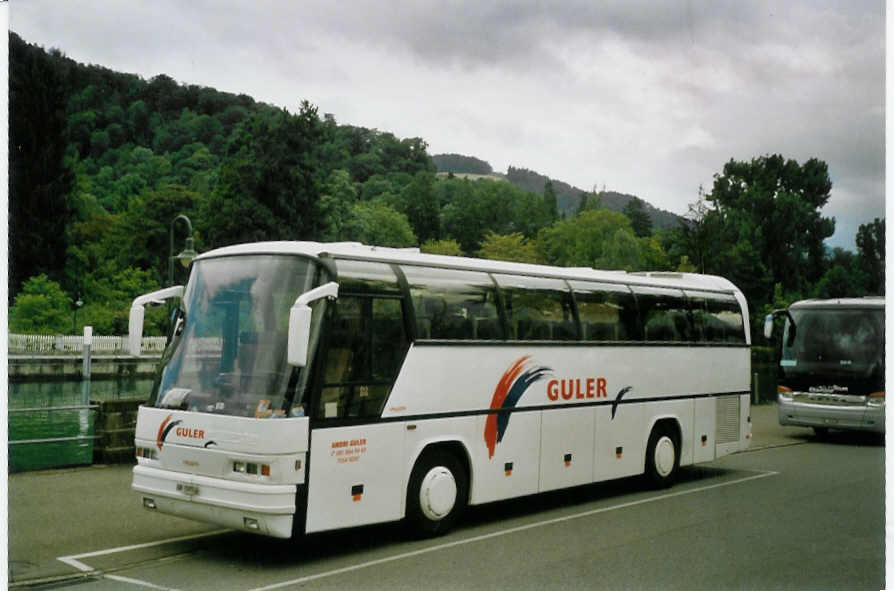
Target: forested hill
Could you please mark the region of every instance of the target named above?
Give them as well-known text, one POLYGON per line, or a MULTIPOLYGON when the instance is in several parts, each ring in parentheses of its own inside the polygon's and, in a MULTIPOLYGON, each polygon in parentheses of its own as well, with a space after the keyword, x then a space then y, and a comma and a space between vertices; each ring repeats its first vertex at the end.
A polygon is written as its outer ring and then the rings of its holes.
MULTIPOLYGON (((567 217, 576 214, 581 208, 581 201, 588 192, 562 181, 556 180, 531 170, 510 166, 506 174, 495 173, 489 163, 475 157, 456 154, 436 154, 432 158, 440 173, 492 175, 503 178, 519 188, 538 193, 542 192, 547 181, 551 181, 556 195, 559 212, 567 217)), ((612 191, 603 190, 596 193, 603 207, 611 211, 624 212, 632 200, 639 200, 654 228, 676 229, 684 221, 680 216, 657 208, 636 196, 612 191)))

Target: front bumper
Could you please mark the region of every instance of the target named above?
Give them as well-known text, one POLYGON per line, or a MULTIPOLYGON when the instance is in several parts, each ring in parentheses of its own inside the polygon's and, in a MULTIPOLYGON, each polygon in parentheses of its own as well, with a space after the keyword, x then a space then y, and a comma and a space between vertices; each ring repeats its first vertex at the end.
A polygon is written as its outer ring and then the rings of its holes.
POLYGON ((138 465, 133 468, 133 489, 141 494, 144 507, 163 513, 222 525, 226 527, 282 538, 291 538, 297 488, 295 484, 277 485, 246 483, 156 469, 148 466, 138 465))
POLYGON ((781 395, 777 397, 779 423, 782 425, 866 431, 880 433, 885 433, 885 404, 875 405, 843 405, 822 404, 799 401, 789 397, 781 395))

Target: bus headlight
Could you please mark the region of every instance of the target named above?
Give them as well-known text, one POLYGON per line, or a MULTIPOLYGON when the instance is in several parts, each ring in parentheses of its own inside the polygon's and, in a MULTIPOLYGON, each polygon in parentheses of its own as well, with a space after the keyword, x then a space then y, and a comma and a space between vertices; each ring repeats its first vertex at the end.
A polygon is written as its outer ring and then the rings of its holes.
POLYGON ((235 461, 233 463, 233 471, 244 474, 255 476, 269 477, 271 474, 271 467, 267 464, 261 464, 249 462, 235 461))
POLYGON ((885 402, 885 391, 871 393, 867 398, 867 405, 870 406, 877 407, 884 406, 885 402))

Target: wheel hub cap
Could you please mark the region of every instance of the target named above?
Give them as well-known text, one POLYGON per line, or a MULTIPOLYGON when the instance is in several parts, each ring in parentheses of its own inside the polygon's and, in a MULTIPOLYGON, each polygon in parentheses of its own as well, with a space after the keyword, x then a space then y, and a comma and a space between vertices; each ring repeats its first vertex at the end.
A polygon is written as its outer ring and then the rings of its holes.
POLYGON ((450 513, 455 504, 457 496, 457 486, 453 475, 447 468, 438 466, 431 469, 423 478, 420 488, 420 506, 425 516, 432 520, 440 520, 450 513))
POLYGON ((666 477, 673 471, 675 463, 675 449, 673 441, 668 436, 662 436, 658 441, 656 445, 654 459, 656 470, 661 477, 666 477))

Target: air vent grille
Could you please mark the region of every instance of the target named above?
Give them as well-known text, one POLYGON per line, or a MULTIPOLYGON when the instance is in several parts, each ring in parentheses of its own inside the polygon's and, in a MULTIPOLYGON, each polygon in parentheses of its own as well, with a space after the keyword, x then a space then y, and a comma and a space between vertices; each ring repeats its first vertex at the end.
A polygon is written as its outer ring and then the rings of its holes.
POLYGON ((716 443, 721 444, 737 442, 740 438, 740 396, 725 396, 717 399, 716 404, 716 443))

